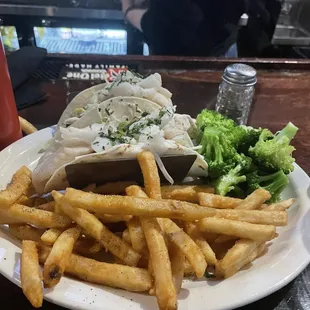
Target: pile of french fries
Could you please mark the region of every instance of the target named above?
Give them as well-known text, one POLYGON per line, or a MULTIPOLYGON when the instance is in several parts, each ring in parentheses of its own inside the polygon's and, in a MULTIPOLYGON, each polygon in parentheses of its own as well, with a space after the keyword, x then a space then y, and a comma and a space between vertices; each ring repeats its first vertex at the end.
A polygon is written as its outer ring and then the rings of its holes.
POLYGON ((288 218, 286 210, 294 203, 292 199, 273 204, 264 204, 270 197, 270 193, 262 189, 258 189, 243 200, 215 195, 212 187, 206 185, 196 186, 161 186, 155 159, 150 151, 142 151, 137 157, 144 179, 144 188, 130 182, 120 182, 107 184, 97 187, 94 183, 81 190, 67 188, 65 193, 54 191, 49 195, 38 197, 33 190, 30 170, 25 167, 20 168, 14 175, 11 182, 6 189, 0 192, 0 224, 7 224, 12 235, 22 241, 21 272, 21 285, 24 293, 34 307, 42 307, 43 297, 42 278, 44 287, 54 287, 65 274, 90 282, 136 292, 146 292, 156 296, 159 309, 177 309, 177 295, 181 290, 183 278, 188 276, 200 278, 205 276, 221 279, 230 277, 264 253, 268 242, 277 237, 276 226, 287 225, 288 218), (43 266, 42 275, 39 263, 43 266))

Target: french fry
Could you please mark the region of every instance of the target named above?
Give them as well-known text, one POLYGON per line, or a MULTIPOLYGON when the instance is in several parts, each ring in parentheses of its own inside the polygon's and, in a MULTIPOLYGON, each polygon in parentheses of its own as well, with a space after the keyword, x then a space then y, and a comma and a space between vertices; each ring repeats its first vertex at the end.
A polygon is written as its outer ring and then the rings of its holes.
POLYGON ((206 231, 211 232, 233 236, 259 241, 264 241, 272 239, 276 231, 275 226, 269 225, 264 225, 252 224, 244 222, 217 218, 205 218, 198 223, 198 226, 201 231, 206 231))
MULTIPOLYGON (((269 192, 264 190, 265 189, 258 189, 248 196, 236 206, 235 210, 254 210, 259 208, 266 200, 270 199, 270 194, 269 192)), ((217 243, 223 243, 229 240, 234 240, 235 238, 236 237, 223 235, 218 237, 215 241, 217 243)))
POLYGON ((199 278, 203 276, 205 272, 207 265, 204 256, 202 252, 196 243, 180 228, 172 221, 169 219, 162 219, 164 226, 164 230, 168 237, 170 241, 176 245, 180 249, 187 259, 192 265, 197 277, 199 278))
POLYGON ((36 209, 48 211, 53 212, 55 211, 55 207, 56 203, 53 201, 49 202, 46 202, 42 204, 35 206, 36 209))
POLYGON ((53 191, 52 193, 54 198, 59 206, 61 206, 61 210, 83 229, 92 237, 102 244, 102 246, 108 250, 114 255, 120 259, 126 264, 132 266, 136 266, 141 257, 141 255, 135 251, 125 242, 120 238, 113 233, 97 219, 94 215, 83 209, 78 208, 74 208, 64 200, 62 198, 64 197, 60 193, 53 191))
POLYGON ((184 266, 184 276, 188 276, 187 277, 191 276, 195 276, 195 274, 194 270, 192 266, 185 257, 184 266))
MULTIPOLYGON (((227 254, 228 250, 232 248, 235 244, 237 239, 233 239, 220 243, 213 243, 212 245, 212 249, 214 252, 218 261, 217 262, 220 260, 227 254)), ((217 263, 216 264, 217 266, 217 263)))
POLYGON ((165 242, 160 226, 156 218, 139 218, 144 232, 148 247, 152 263, 152 267, 154 274, 155 286, 155 290, 158 304, 160 309, 177 309, 177 302, 176 291, 174 285, 168 251, 165 242))
POLYGON ((203 254, 207 264, 214 265, 215 265, 217 261, 216 256, 214 252, 208 243, 204 238, 202 234, 199 230, 196 224, 195 224, 191 222, 186 222, 185 225, 185 229, 187 233, 194 241, 198 246, 203 254))
POLYGON ((26 195, 27 196, 28 191, 33 188, 32 187, 31 172, 26 166, 22 166, 13 176, 12 181, 7 187, 5 190, 0 191, 0 208, 6 208, 15 203, 22 195, 26 195))
POLYGON ((253 251, 263 242, 259 241, 255 241, 247 239, 241 239, 236 242, 236 243, 227 253, 222 260, 221 259, 220 265, 223 270, 227 269, 243 261, 249 256, 250 256, 253 251))
POLYGON ((257 189, 249 195, 238 205, 236 209, 245 210, 254 210, 259 208, 263 203, 271 198, 271 194, 267 191, 261 188, 259 189, 257 189))
POLYGON ((37 249, 34 241, 26 240, 22 242, 22 251, 20 272, 21 282, 21 286, 24 294, 31 303, 33 307, 38 308, 42 306, 43 300, 43 290, 41 282, 41 275, 39 267, 39 262, 37 249))
POLYGON ((176 245, 171 242, 170 241, 169 248, 169 255, 171 263, 172 276, 173 278, 175 289, 177 294, 181 291, 182 281, 184 277, 184 269, 185 257, 184 255, 176 245))
MULTIPOLYGON (((177 309, 177 295, 172 276, 171 264, 169 259, 169 255, 164 236, 162 234, 162 223, 161 219, 152 218, 145 218, 141 217, 140 220, 148 246, 151 264, 151 268, 155 281, 155 292, 158 304, 160 309, 177 309)), ((160 180, 156 163, 154 156, 150 151, 143 151, 136 156, 139 163, 143 176, 145 189, 147 196, 154 199, 161 199, 160 180)))
POLYGON ((15 204, 8 209, 8 214, 9 216, 18 220, 24 222, 43 228, 64 228, 68 227, 71 223, 71 218, 67 217, 48 211, 42 210, 38 210, 38 209, 17 204, 15 204))
POLYGON ((112 223, 123 222, 127 222, 131 220, 132 218, 132 216, 130 215, 123 215, 107 214, 95 213, 94 215, 103 223, 112 223))
POLYGON ((288 219, 287 212, 283 211, 272 211, 250 210, 240 210, 236 209, 232 210, 220 209, 216 209, 216 217, 227 219, 231 220, 242 221, 254 224, 259 224, 279 226, 283 226, 287 225, 288 219))
POLYGON ((127 222, 128 229, 132 246, 133 249, 139 253, 147 253, 147 245, 144 234, 140 222, 138 218, 134 218, 127 222))
POLYGON ((86 192, 94 192, 96 188, 96 184, 95 183, 91 183, 93 184, 90 184, 83 188, 82 190, 86 192))
POLYGON ((37 131, 38 131, 36 127, 33 126, 30 122, 23 118, 24 117, 19 116, 19 120, 21 128, 21 129, 24 133, 28 135, 33 133, 37 131))
POLYGON ((206 185, 172 185, 170 186, 162 186, 161 189, 161 194, 163 199, 172 199, 191 202, 197 203, 199 201, 198 197, 198 193, 200 192, 207 193, 214 193, 214 188, 210 186, 206 185))
POLYGON ((242 201, 242 199, 233 198, 229 197, 226 197, 214 194, 208 193, 198 193, 199 203, 200 205, 212 208, 227 209, 233 209, 237 207, 242 201))
POLYGON ((66 202, 77 207, 96 213, 118 214, 138 216, 159 217, 167 217, 184 220, 191 221, 211 216, 216 216, 217 210, 211 208, 203 207, 191 203, 173 200, 165 200, 149 199, 134 197, 111 195, 113 196, 105 195, 105 196, 92 193, 88 193, 71 188, 67 188, 66 192, 64 196, 66 202))
POLYGON ((150 151, 142 151, 137 155, 137 159, 139 163, 143 175, 144 181, 145 191, 148 197, 152 198, 153 199, 161 199, 161 197, 160 180, 156 163, 154 156, 150 151))
POLYGON ((131 239, 128 228, 124 230, 122 234, 122 238, 128 245, 132 246, 131 239))
POLYGON ((32 241, 39 242, 41 241, 41 237, 44 231, 45 230, 38 229, 33 227, 26 224, 10 224, 9 226, 9 230, 12 235, 18 239, 22 241, 23 240, 30 240, 32 241))
MULTIPOLYGON (((222 273, 224 278, 228 278, 232 276, 236 273, 241 269, 247 265, 252 262, 258 257, 262 254, 266 247, 265 243, 261 243, 254 249, 252 253, 243 260, 230 267, 226 269, 221 269, 221 270, 222 273)), ((221 268, 221 264, 220 267, 221 268)))
POLYGON ((25 222, 10 216, 7 209, 1 209, 0 207, 0 224, 19 224, 25 222))
MULTIPOLYGON (((66 268, 65 273, 85 281, 86 280, 89 282, 123 289, 135 292, 141 292, 148 291, 152 285, 152 279, 147 270, 140 268, 133 267, 116 264, 113 264, 101 262, 74 254, 71 254, 66 268)), ((41 263, 45 263, 51 249, 45 246, 39 245, 39 258, 41 263)))
POLYGON ((80 239, 76 241, 73 251, 83 256, 87 256, 95 254, 99 252, 102 248, 100 243, 95 240, 91 240, 90 238, 83 238, 85 239, 80 239))
POLYGON ((273 203, 268 205, 266 204, 262 205, 260 209, 267 211, 284 211, 291 207, 291 205, 293 205, 296 199, 292 198, 290 199, 289 199, 275 203, 273 203))
POLYGON ((60 280, 63 275, 67 265, 68 265, 70 256, 71 256, 75 242, 79 237, 82 230, 78 227, 72 227, 62 232, 55 242, 49 255, 44 265, 43 274, 43 279, 45 287, 52 287, 56 285, 60 280))
POLYGON ((32 207, 34 203, 34 199, 32 198, 27 197, 25 194, 23 194, 17 199, 16 203, 24 205, 31 207, 32 207))
MULTIPOLYGON (((149 251, 150 258, 149 259, 149 269, 155 280, 155 287, 149 290, 150 295, 156 295, 160 310, 161 309, 177 309, 177 303, 176 290, 172 276, 172 270, 168 251, 162 231, 157 219, 151 218, 140 218, 140 222, 143 230, 149 251)), ((147 197, 146 193, 138 186, 133 185, 126 188, 126 194, 143 198, 147 197)))
POLYGON ((50 228, 43 233, 41 237, 41 241, 42 241, 48 245, 53 245, 56 241, 58 237, 62 234, 63 230, 55 228, 50 228))
POLYGON ((94 193, 110 195, 124 194, 126 187, 137 183, 134 181, 120 181, 118 182, 113 182, 107 183, 97 187, 96 188, 94 191, 94 193))

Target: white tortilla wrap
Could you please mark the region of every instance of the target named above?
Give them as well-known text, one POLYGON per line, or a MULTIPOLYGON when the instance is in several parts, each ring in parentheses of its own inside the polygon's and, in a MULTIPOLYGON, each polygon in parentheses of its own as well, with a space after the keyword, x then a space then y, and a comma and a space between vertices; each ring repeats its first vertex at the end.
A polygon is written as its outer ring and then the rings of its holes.
MULTIPOLYGON (((71 164, 88 163, 92 163, 105 161, 131 159, 136 158, 137 154, 143 150, 148 148, 143 144, 132 145, 128 144, 123 144, 114 147, 108 150, 101 153, 96 153, 78 157, 70 163, 64 165, 57 169, 53 175, 45 185, 44 192, 47 193, 53 190, 60 190, 64 189, 69 186, 69 184, 66 175, 65 166, 71 164)), ((172 147, 161 153, 157 152, 156 153, 161 156, 164 155, 190 155, 192 154, 197 155, 197 158, 189 172, 187 176, 193 176, 197 177, 202 176, 207 176, 208 167, 205 161, 202 156, 192 149, 186 148, 182 146, 175 143, 172 147)))

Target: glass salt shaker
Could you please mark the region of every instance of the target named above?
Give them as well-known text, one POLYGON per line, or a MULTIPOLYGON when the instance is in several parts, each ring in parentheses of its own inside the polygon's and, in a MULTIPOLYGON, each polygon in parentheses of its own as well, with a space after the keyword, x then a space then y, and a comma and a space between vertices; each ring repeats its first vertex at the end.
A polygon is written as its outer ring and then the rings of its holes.
POLYGON ((254 94, 254 86, 257 82, 256 71, 253 67, 239 63, 235 63, 237 64, 232 64, 226 67, 223 74, 221 83, 219 87, 219 92, 217 98, 216 111, 232 119, 239 125, 245 125, 247 122, 254 94))

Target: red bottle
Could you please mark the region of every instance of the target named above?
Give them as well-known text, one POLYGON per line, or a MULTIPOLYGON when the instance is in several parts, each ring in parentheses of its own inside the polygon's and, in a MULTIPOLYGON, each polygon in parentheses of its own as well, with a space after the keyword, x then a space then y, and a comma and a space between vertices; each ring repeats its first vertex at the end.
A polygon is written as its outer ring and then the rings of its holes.
POLYGON ((4 48, 2 43, 1 34, 0 36, 0 151, 15 141, 21 138, 22 136, 14 95, 6 61, 6 57, 4 52, 4 48))

